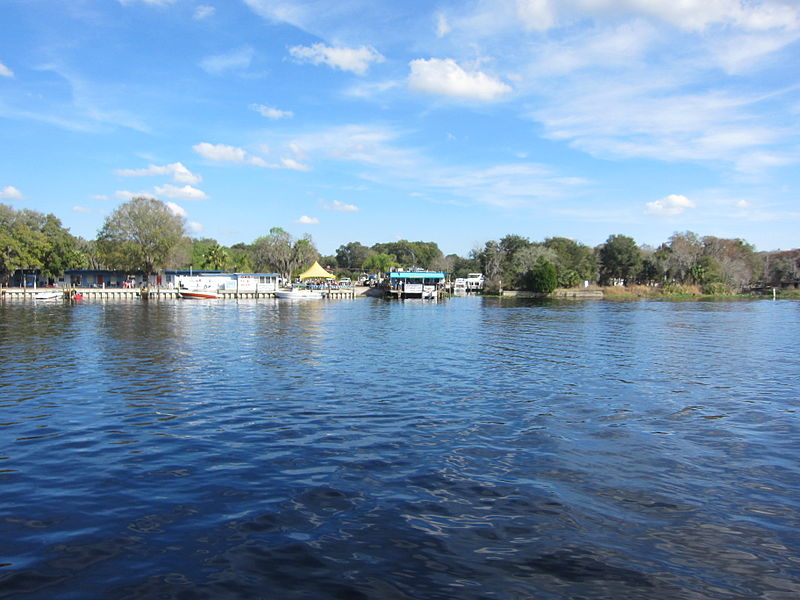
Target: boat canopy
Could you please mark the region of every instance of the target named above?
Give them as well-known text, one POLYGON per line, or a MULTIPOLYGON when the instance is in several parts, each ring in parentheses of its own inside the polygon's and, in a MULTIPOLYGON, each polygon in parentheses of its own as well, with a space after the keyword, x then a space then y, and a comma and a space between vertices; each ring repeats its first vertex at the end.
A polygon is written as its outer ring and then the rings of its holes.
POLYGON ((336 279, 335 275, 328 272, 315 261, 313 265, 307 270, 299 275, 300 280, 301 279, 315 278, 320 279, 336 279))
POLYGON ((418 271, 396 271, 390 273, 390 279, 444 279, 446 275, 442 272, 418 271))

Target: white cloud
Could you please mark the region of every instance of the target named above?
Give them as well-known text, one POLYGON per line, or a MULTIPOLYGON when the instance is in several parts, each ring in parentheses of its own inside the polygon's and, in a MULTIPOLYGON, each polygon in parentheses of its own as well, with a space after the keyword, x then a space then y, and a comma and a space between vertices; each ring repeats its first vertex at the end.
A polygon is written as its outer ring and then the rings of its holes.
POLYGON ((167 207, 174 215, 186 218, 188 215, 187 211, 182 207, 176 203, 171 201, 165 203, 167 207))
POLYGON ((178 187, 170 184, 166 184, 162 186, 157 186, 153 189, 157 195, 164 196, 170 198, 176 198, 188 200, 203 200, 209 197, 201 190, 188 185, 182 187, 178 187))
MULTIPOLYGON (((258 156, 253 155, 241 148, 222 144, 215 145, 205 142, 194 145, 193 148, 196 152, 207 159, 219 162, 228 162, 252 165, 264 168, 277 169, 285 169, 301 171, 309 171, 310 167, 299 162, 292 158, 280 158, 280 164, 270 163, 258 156)), ((295 147, 292 151, 299 152, 299 147, 295 147)))
POLYGON ((196 20, 201 20, 213 16, 216 10, 213 6, 205 5, 199 5, 195 10, 193 17, 196 20))
POLYGON ((338 200, 333 200, 330 205, 325 205, 324 208, 328 210, 332 210, 340 212, 355 212, 359 210, 359 207, 353 204, 349 204, 342 202, 338 200))
POLYGON ((793 29, 798 28, 798 13, 796 8, 787 3, 771 0, 759 2, 743 2, 731 0, 683 0, 679 2, 667 2, 648 0, 588 0, 587 4, 605 8, 627 8, 633 12, 648 16, 654 17, 686 30, 702 31, 716 24, 733 26, 748 30, 793 29))
POLYGON ((18 200, 23 198, 24 196, 21 191, 13 186, 6 186, 0 190, 0 199, 11 200, 18 200))
POLYGON ((0 76, 5 77, 14 77, 14 75, 13 71, 0 61, 0 76))
POLYGON ((181 163, 179 162, 161 166, 150 164, 147 168, 137 169, 119 169, 115 171, 117 175, 129 177, 160 175, 168 175, 172 176, 174 181, 178 183, 196 184, 202 182, 202 176, 194 174, 181 163))
POLYGON ((72 206, 72 211, 85 214, 88 214, 92 212, 89 208, 81 206, 72 206))
POLYGON ((438 13, 436 21, 436 34, 438 38, 442 38, 446 36, 451 30, 450 26, 445 15, 441 13, 438 13))
POLYGON ((301 171, 308 171, 312 169, 308 166, 303 164, 292 158, 285 157, 281 159, 281 163, 282 167, 287 169, 301 171))
POLYGON ((463 69, 452 59, 418 59, 410 62, 409 84, 412 90, 460 98, 487 101, 496 100, 511 91, 511 87, 499 80, 480 71, 468 72, 463 69))
POLYGON ((125 190, 119 190, 114 193, 114 197, 120 200, 125 201, 130 200, 135 197, 148 197, 151 195, 147 192, 140 192, 136 193, 125 190))
POLYGON ((556 21, 556 13, 555 8, 550 0, 517 0, 517 14, 526 29, 536 31, 547 31, 555 25, 556 21))
POLYGON ((204 227, 201 223, 193 221, 189 221, 188 223, 187 221, 187 226, 190 231, 197 234, 197 233, 201 233, 203 231, 204 227))
POLYGON ((646 204, 646 213, 661 216, 674 216, 683 213, 689 208, 695 208, 696 204, 685 196, 676 194, 671 194, 663 198, 646 204))
POLYGON ((291 111, 285 111, 259 104, 251 104, 249 108, 258 112, 263 116, 267 118, 274 119, 290 118, 294 116, 291 111))
POLYGON ((251 63, 255 53, 252 47, 244 47, 225 54, 209 56, 203 59, 200 63, 201 68, 213 75, 219 75, 228 71, 242 71, 247 69, 251 63))
POLYGON ((294 222, 301 224, 318 224, 319 220, 316 218, 304 215, 300 217, 294 222))
POLYGON ((266 167, 270 166, 262 158, 251 155, 241 148, 222 144, 215 145, 205 142, 193 146, 194 150, 203 157, 213 161, 222 162, 230 162, 242 164, 249 164, 257 166, 266 167))
POLYGON ((371 64, 382 62, 386 59, 373 48, 368 46, 362 46, 358 48, 330 47, 320 43, 309 46, 294 46, 289 49, 291 56, 299 62, 308 62, 315 65, 326 64, 331 67, 346 71, 350 71, 360 75, 365 74, 371 64))

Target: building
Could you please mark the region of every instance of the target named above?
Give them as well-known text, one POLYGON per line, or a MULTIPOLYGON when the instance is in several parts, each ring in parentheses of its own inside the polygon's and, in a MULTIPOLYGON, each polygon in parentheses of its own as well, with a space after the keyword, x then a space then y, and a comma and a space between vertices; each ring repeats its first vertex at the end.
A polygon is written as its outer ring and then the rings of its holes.
POLYGON ((445 285, 445 273, 441 272, 427 271, 394 271, 390 272, 388 282, 387 293, 401 299, 406 298, 436 298, 443 293, 445 285))
POLYGON ((279 289, 280 275, 275 273, 230 273, 211 271, 194 272, 193 270, 184 270, 180 271, 165 271, 164 275, 166 287, 193 290, 209 290, 219 292, 225 291, 241 293, 265 293, 274 292, 279 289))
POLYGON ((63 284, 66 287, 102 288, 115 287, 136 287, 144 281, 143 273, 139 272, 130 272, 122 270, 86 269, 69 269, 64 271, 63 284))

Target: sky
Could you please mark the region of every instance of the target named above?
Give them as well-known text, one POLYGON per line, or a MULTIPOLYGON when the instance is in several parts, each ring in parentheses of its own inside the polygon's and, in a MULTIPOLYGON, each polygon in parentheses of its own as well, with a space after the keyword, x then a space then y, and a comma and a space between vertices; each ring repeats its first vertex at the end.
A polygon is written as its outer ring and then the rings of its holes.
POLYGON ((251 241, 279 226, 297 237, 309 233, 323 255, 349 242, 435 241, 444 252, 465 256, 488 241, 513 233, 537 242, 558 235, 595 247, 613 234, 631 235, 639 244, 658 246, 676 231, 747 240, 761 250, 800 248, 800 0, 403 0, 0 0, 0 203, 55 214, 72 233, 91 240, 115 207, 135 196, 157 197, 185 218, 192 237, 212 237, 224 245, 251 241))

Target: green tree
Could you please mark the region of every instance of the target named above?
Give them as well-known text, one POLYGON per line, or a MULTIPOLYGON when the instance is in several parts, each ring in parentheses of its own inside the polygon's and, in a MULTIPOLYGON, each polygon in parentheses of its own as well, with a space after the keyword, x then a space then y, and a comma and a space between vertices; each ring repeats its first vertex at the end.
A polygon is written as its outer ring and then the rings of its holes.
POLYGON ((641 252, 633 238, 623 235, 610 235, 605 244, 601 246, 598 253, 600 265, 600 279, 602 283, 607 284, 613 280, 618 279, 623 280, 625 285, 631 282, 637 273, 641 262, 641 252))
POLYGON ((335 255, 338 268, 342 269, 355 270, 360 269, 363 264, 372 252, 370 248, 358 242, 350 242, 340 246, 336 251, 335 255))
POLYGON ((18 211, 7 205, 0 204, 0 280, 6 281, 13 272, 20 269, 39 271, 44 277, 54 278, 62 274, 65 269, 84 266, 87 258, 78 250, 78 242, 53 214, 45 214, 30 210, 22 210, 18 211))
POLYGON ((544 246, 554 251, 557 255, 556 263, 560 273, 570 270, 577 274, 579 280, 594 280, 596 276, 597 264, 592 249, 585 245, 568 238, 560 237, 553 237, 545 239, 544 246))
POLYGON ((444 256, 435 242, 410 242, 407 240, 400 240, 396 242, 380 243, 372 245, 371 250, 376 253, 389 254, 394 255, 401 266, 406 267, 412 267, 431 268, 444 256))
POLYGON ((368 272, 373 272, 382 275, 389 271, 391 267, 401 266, 394 255, 382 253, 376 253, 369 256, 365 261, 362 266, 363 269, 368 272))
POLYGON ((252 244, 252 257, 255 268, 261 271, 275 271, 286 279, 291 279, 293 273, 299 266, 309 264, 318 258, 319 254, 310 236, 306 235, 298 240, 280 227, 273 227, 267 236, 258 237, 252 244))
POLYGON ((203 258, 203 267, 207 269, 225 271, 230 265, 230 257, 227 250, 220 244, 216 243, 208 248, 203 258))
POLYGON ((185 235, 184 218, 175 214, 161 201, 153 198, 137 197, 121 205, 108 216, 98 234, 97 241, 98 248, 108 267, 112 268, 144 272, 146 277, 157 269, 166 267, 171 255, 185 235))
POLYGON ((235 272, 246 273, 254 271, 251 246, 243 243, 238 243, 233 245, 228 249, 231 261, 231 265, 235 272))
POLYGON ((558 275, 556 267, 552 262, 543 257, 541 257, 533 268, 526 273, 523 279, 524 289, 539 293, 551 293, 558 285, 558 275))

